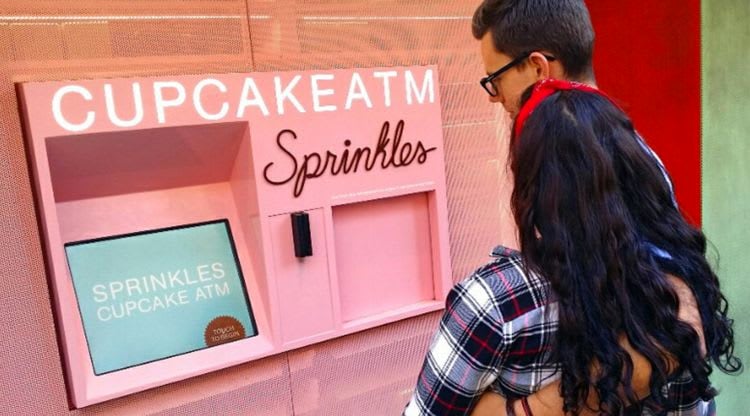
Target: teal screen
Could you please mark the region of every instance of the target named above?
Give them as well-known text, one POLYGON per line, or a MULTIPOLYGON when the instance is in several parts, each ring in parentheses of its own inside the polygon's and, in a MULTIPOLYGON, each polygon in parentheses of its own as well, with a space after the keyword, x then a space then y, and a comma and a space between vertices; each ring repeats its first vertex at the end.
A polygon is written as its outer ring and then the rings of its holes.
POLYGON ((95 374, 99 375, 150 362, 257 335, 257 331, 228 222, 222 220, 211 222, 66 244, 65 250, 95 374))

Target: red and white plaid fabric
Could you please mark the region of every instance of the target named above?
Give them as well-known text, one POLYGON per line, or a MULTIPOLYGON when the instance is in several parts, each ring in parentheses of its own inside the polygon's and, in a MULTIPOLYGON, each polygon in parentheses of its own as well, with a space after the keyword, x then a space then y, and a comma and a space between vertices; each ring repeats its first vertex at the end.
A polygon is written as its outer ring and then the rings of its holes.
MULTIPOLYGON (((404 416, 444 416, 469 414, 480 395, 488 389, 506 396, 523 396, 531 394, 560 378, 559 365, 548 360, 558 327, 558 314, 556 298, 547 281, 536 274, 525 274, 519 251, 498 246, 492 253, 494 260, 481 267, 451 290, 446 301, 446 308, 419 375, 414 393, 404 412, 404 416)), ((642 415, 695 416, 709 416, 709 407, 697 397, 691 378, 684 375, 671 380, 665 390, 680 405, 678 409, 659 413, 646 409, 642 415)))

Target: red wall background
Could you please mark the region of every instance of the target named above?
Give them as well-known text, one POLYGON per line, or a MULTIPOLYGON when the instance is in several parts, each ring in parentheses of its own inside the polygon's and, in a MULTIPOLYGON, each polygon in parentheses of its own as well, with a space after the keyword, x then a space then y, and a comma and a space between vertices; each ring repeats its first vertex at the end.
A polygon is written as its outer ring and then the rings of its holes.
POLYGON ((678 201, 683 212, 691 222, 701 225, 701 158, 700 21, 700 0, 666 0, 650 2, 634 2, 603 0, 588 0, 588 5, 596 32, 595 69, 599 86, 621 102, 632 118, 637 128, 663 161, 672 176, 678 201))

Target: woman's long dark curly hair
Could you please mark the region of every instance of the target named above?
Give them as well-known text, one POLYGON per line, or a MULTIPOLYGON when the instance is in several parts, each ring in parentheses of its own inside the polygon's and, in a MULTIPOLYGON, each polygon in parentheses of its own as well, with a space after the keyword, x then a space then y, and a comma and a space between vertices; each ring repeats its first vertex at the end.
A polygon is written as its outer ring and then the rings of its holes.
POLYGON ((654 159, 644 148, 628 117, 606 98, 595 93, 573 90, 557 92, 542 102, 529 117, 520 135, 511 139, 510 161, 515 183, 512 206, 526 268, 547 278, 559 299, 559 326, 553 356, 562 369, 562 392, 565 410, 578 415, 593 389, 599 396, 599 412, 608 415, 620 415, 628 405, 640 406, 630 381, 633 371, 632 361, 619 342, 620 336, 626 336, 631 345, 649 361, 652 367, 650 386, 653 405, 665 410, 676 406, 662 390, 672 375, 689 373, 700 398, 707 401, 718 393, 710 386, 711 361, 726 373, 741 371, 742 363, 733 354, 734 340, 731 320, 727 315, 727 302, 720 290, 718 278, 706 260, 706 240, 704 234, 685 220, 673 202, 669 185, 654 159), (677 319, 679 300, 665 273, 680 277, 692 290, 698 304, 706 343, 707 357, 702 355, 698 334, 690 325, 677 319), (672 257, 655 255, 655 247, 665 251, 672 257))

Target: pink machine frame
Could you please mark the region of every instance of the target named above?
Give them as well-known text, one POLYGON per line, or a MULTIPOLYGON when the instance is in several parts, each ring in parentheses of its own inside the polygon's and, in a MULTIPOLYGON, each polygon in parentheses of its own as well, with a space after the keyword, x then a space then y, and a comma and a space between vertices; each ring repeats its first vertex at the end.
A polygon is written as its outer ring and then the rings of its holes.
POLYGON ((442 126, 436 66, 419 67, 109 79, 19 84, 36 194, 70 395, 74 406, 80 407, 440 309, 451 286, 442 126), (98 376, 94 374, 64 250, 64 243, 224 218, 229 219, 260 335, 242 340, 98 376), (298 260, 293 249, 290 213, 302 211, 308 213, 314 255, 298 260))

